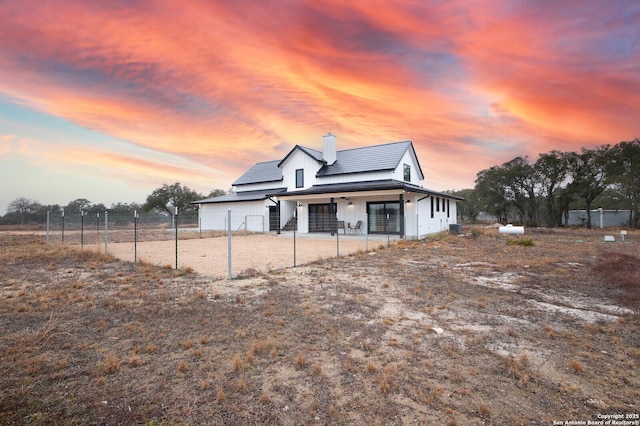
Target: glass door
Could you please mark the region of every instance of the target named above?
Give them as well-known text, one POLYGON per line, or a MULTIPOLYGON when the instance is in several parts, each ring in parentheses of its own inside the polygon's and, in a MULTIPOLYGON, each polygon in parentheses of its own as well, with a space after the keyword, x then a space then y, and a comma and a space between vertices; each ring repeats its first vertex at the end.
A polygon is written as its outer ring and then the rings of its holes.
POLYGON ((399 201, 394 201, 392 202, 373 202, 367 203, 368 217, 368 232, 374 234, 378 233, 381 234, 400 234, 400 222, 401 218, 399 201))
MULTIPOLYGON (((309 232, 332 232, 331 208, 331 204, 309 204, 309 232)), ((333 217, 335 218, 335 214, 333 217)))

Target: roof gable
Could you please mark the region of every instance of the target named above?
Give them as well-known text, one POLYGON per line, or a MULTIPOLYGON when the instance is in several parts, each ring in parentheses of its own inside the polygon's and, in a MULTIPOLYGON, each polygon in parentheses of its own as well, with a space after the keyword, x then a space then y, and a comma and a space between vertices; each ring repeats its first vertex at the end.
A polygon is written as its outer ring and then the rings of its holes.
POLYGON ((280 162, 279 160, 274 160, 276 161, 261 162, 254 165, 232 184, 233 186, 268 182, 281 181, 283 178, 281 170, 278 166, 280 162))
POLYGON ((395 170, 399 164, 407 150, 410 149, 418 167, 418 171, 421 179, 423 178, 423 174, 411 141, 396 142, 384 144, 337 151, 337 158, 335 163, 331 165, 324 165, 317 173, 317 177, 332 176, 346 174, 371 172, 387 170, 395 170))
POLYGON ((298 150, 302 152, 319 162, 324 162, 322 152, 315 150, 299 145, 295 145, 293 149, 278 163, 278 167, 281 167, 283 163, 284 163, 298 150))

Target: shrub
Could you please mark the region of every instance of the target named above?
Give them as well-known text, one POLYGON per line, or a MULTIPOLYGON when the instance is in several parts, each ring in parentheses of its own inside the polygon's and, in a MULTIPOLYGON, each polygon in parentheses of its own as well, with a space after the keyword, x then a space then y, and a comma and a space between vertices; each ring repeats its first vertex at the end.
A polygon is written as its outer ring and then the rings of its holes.
POLYGON ((529 246, 533 246, 534 242, 532 238, 508 238, 506 241, 507 245, 518 245, 527 247, 529 246))

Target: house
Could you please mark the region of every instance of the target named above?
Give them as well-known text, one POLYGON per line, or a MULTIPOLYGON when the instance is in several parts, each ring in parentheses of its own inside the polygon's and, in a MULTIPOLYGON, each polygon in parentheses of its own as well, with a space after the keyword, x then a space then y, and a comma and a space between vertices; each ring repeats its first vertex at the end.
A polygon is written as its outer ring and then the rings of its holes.
POLYGON ((411 140, 337 151, 337 137, 330 133, 323 137, 323 150, 319 151, 299 145, 295 146, 283 159, 256 163, 233 183, 235 192, 222 196, 195 201, 199 206, 200 226, 202 230, 226 230, 229 213, 232 230, 244 229, 257 232, 277 231, 296 228, 301 233, 343 233, 394 234, 404 238, 420 238, 432 233, 448 230, 450 224, 456 224, 456 203, 463 200, 453 195, 425 189, 420 184, 424 175, 411 140))

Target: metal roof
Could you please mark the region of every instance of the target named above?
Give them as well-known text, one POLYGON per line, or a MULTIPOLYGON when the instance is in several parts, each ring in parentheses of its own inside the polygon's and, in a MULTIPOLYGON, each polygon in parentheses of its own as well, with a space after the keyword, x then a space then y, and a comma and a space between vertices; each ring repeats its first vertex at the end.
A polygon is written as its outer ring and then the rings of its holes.
POLYGON ((363 181, 358 182, 316 185, 304 190, 274 193, 269 195, 280 197, 292 197, 304 195, 312 195, 331 194, 347 192, 360 192, 390 190, 403 190, 409 192, 419 193, 429 195, 433 195, 463 201, 464 198, 450 194, 440 192, 431 190, 418 186, 410 184, 406 182, 389 179, 387 180, 363 181))
MULTIPOLYGON (((318 177, 388 170, 394 170, 399 164, 406 151, 413 146, 411 141, 397 142, 338 151, 336 152, 336 162, 331 165, 324 165, 318 172, 316 176, 318 177)), ((423 179, 423 174, 418 162, 419 175, 423 179)), ((416 163, 418 161, 417 156, 415 156, 416 163)))
POLYGON ((274 196, 287 190, 284 188, 272 188, 272 189, 249 191, 244 191, 227 194, 221 196, 208 198, 192 202, 191 204, 201 204, 224 203, 236 202, 257 201, 269 198, 270 196, 274 196))
POLYGON ((257 163, 253 166, 232 184, 234 186, 257 183, 281 181, 283 180, 282 172, 278 165, 281 160, 277 160, 271 161, 257 163))
POLYGON ((418 167, 420 179, 424 178, 423 173, 411 141, 404 141, 337 151, 335 164, 327 165, 323 159, 322 152, 299 145, 295 146, 282 160, 277 160, 257 163, 253 166, 232 184, 234 186, 259 183, 282 181, 283 177, 280 167, 296 150, 300 150, 320 163, 324 163, 315 176, 320 177, 371 172, 393 170, 397 168, 406 151, 410 148, 418 167))

